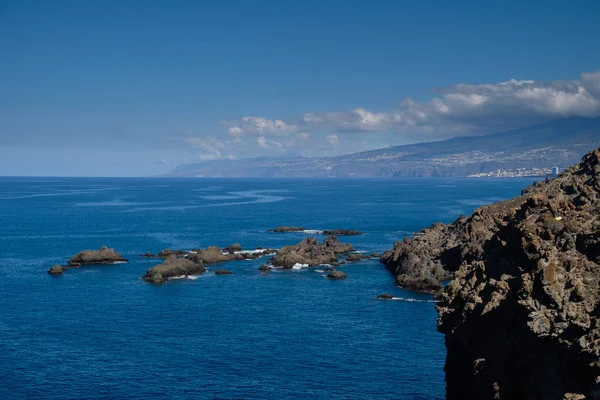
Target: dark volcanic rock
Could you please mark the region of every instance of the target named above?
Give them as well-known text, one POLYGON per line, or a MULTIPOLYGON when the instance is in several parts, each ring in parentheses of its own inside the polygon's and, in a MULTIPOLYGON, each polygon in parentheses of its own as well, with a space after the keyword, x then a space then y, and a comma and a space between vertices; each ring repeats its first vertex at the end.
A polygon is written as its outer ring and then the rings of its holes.
POLYGON ((210 246, 202 250, 196 250, 195 252, 187 254, 187 258, 192 261, 201 262, 204 264, 211 264, 230 261, 236 260, 240 260, 247 259, 241 254, 224 254, 219 247, 215 246, 210 246))
POLYGON ((280 249, 275 256, 270 259, 270 264, 288 269, 291 269, 294 265, 299 264, 311 266, 315 266, 323 264, 331 264, 337 262, 334 250, 336 244, 330 241, 329 245, 319 243, 317 239, 313 237, 308 237, 296 245, 292 246, 286 246, 280 249))
POLYGON ((306 230, 302 227, 284 226, 280 226, 273 229, 268 230, 268 232, 300 232, 306 230))
POLYGON ((370 256, 364 255, 360 253, 351 253, 353 254, 349 254, 346 259, 347 262, 351 262, 358 261, 371 258, 370 256))
POLYGON ((59 265, 53 265, 48 271, 49 274, 52 275, 59 275, 64 273, 65 269, 63 266, 59 265))
POLYGON ((170 256, 171 257, 166 258, 164 262, 160 264, 148 269, 146 275, 142 276, 144 280, 150 283, 161 283, 166 282, 167 279, 175 277, 184 276, 202 273, 206 271, 202 262, 198 262, 184 258, 178 258, 174 255, 170 256))
POLYGON ((381 254, 377 253, 373 253, 369 256, 372 258, 376 258, 377 259, 381 258, 381 254))
POLYGON ((242 248, 240 244, 238 243, 230 245, 223 249, 223 252, 228 253, 232 253, 232 254, 236 252, 242 251, 242 248))
POLYGON ((266 272, 271 271, 271 267, 268 266, 263 264, 263 266, 262 264, 259 268, 258 267, 259 271, 266 272))
POLYGON ((233 273, 232 271, 226 270, 216 270, 215 273, 215 275, 232 275, 233 273))
POLYGON ((77 264, 81 265, 90 264, 108 264, 116 262, 126 262, 127 260, 121 257, 120 253, 116 252, 112 249, 105 246, 98 250, 86 250, 79 253, 71 258, 68 263, 71 264, 77 264))
POLYGON ((141 257, 152 258, 166 258, 172 255, 175 255, 179 257, 183 257, 186 256, 187 252, 182 250, 178 250, 164 249, 165 250, 161 250, 158 254, 148 253, 140 254, 141 257))
POLYGON ((329 248, 336 254, 344 253, 354 251, 354 249, 352 245, 348 243, 344 244, 339 241, 336 236, 332 235, 328 235, 322 244, 322 247, 329 248))
POLYGON ((377 296, 377 299, 385 300, 389 300, 393 299, 393 296, 388 294, 381 294, 377 296))
POLYGON ((340 229, 334 229, 332 230, 327 230, 323 231, 323 234, 328 235, 347 236, 351 236, 360 235, 363 233, 356 230, 340 229))
POLYGON ((553 180, 533 185, 515 199, 480 208, 469 218, 460 218, 455 224, 434 226, 415 238, 396 243, 394 250, 383 257, 389 269, 397 274, 399 281, 408 277, 432 278, 440 269, 455 272, 455 278, 439 294, 437 308, 439 314, 438 330, 444 334, 447 350, 446 367, 447 399, 600 399, 600 268, 598 257, 600 245, 600 150, 595 150, 584 157, 582 163, 569 169, 553 180))
POLYGON ((341 271, 331 271, 327 276, 327 278, 334 280, 345 279, 347 276, 347 274, 341 271))

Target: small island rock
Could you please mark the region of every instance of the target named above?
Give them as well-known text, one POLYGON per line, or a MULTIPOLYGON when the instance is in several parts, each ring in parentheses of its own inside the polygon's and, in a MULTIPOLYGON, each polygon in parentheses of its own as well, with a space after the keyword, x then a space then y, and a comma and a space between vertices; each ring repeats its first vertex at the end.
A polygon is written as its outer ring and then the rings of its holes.
POLYGON ((386 300, 392 300, 393 298, 393 296, 389 294, 385 294, 385 293, 377 296, 377 299, 386 300))
POLYGON ((63 274, 65 270, 65 269, 63 266, 59 265, 53 265, 48 271, 49 274, 54 276, 63 274))
POLYGON ((68 263, 69 265, 74 264, 82 265, 89 264, 109 264, 117 262, 127 262, 127 260, 121 257, 120 253, 114 251, 114 249, 105 246, 97 250, 85 250, 79 253, 71 258, 68 263))
POLYGON ((224 270, 217 270, 215 271, 215 275, 232 275, 233 273, 232 271, 226 270, 222 269, 224 270))
POLYGON ((202 273, 206 271, 202 262, 199 262, 184 258, 178 258, 174 255, 170 256, 171 257, 166 258, 164 262, 160 264, 148 269, 146 275, 142 276, 146 282, 153 283, 161 283, 166 282, 167 279, 180 276, 184 276, 202 273))
POLYGON ((341 271, 331 271, 327 276, 327 278, 334 280, 336 280, 345 279, 347 276, 347 274, 341 271))

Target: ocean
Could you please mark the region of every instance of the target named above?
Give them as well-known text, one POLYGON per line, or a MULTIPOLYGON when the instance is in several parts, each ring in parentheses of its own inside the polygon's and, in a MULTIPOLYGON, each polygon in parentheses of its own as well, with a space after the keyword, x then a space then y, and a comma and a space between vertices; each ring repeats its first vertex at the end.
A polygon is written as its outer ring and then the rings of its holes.
POLYGON ((146 284, 140 277, 160 260, 141 258, 138 254, 166 249, 190 249, 216 245, 222 247, 238 242, 247 250, 259 246, 277 248, 299 242, 307 233, 270 233, 266 230, 281 225, 299 225, 311 230, 346 228, 365 232, 361 236, 339 237, 363 252, 381 252, 392 247, 394 242, 437 221, 450 222, 481 205, 516 196, 532 179, 359 179, 345 180, 96 178, 0 178, 0 399, 120 399, 124 398, 209 399, 444 399, 444 337, 435 331, 436 317, 432 295, 409 292, 396 287, 392 275, 376 260, 367 260, 340 267, 349 277, 338 282, 326 279, 320 267, 262 273, 256 269, 268 259, 241 261, 209 266, 209 271, 193 280, 178 279, 159 285, 146 284), (53 278, 46 272, 51 265, 65 262, 80 250, 111 246, 129 260, 127 264, 86 266, 53 278), (213 271, 224 267, 234 272, 231 276, 216 276, 213 271), (394 294, 396 301, 375 300, 380 293, 394 294))

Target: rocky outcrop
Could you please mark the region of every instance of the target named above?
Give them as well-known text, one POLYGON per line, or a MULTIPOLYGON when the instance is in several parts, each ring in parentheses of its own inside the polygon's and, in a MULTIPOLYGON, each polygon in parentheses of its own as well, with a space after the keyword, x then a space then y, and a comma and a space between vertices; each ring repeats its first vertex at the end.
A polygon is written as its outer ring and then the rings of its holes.
POLYGON ((324 229, 323 234, 327 235, 348 236, 353 236, 360 235, 363 233, 361 232, 356 230, 342 229, 334 229, 332 230, 325 230, 324 229))
POLYGON ((454 223, 448 224, 437 223, 417 233, 411 238, 407 238, 394 244, 393 250, 385 252, 380 260, 396 277, 398 285, 403 288, 418 291, 435 292, 442 288, 442 281, 449 280, 462 264, 482 260, 484 253, 484 245, 503 225, 505 219, 517 208, 524 198, 520 197, 514 199, 478 208, 470 217, 461 216, 454 223))
POLYGON ((65 267, 64 267, 60 265, 54 265, 48 270, 48 274, 49 274, 54 276, 63 274, 65 271, 65 267))
POLYGON ((242 248, 240 244, 238 243, 227 246, 223 250, 223 252, 233 254, 233 253, 242 251, 242 248))
POLYGON ((438 295, 438 330, 444 334, 447 350, 446 367, 447 399, 600 399, 600 149, 585 155, 581 164, 569 169, 554 180, 539 183, 523 191, 522 197, 477 209, 469 218, 463 217, 449 225, 435 225, 412 238, 395 244, 394 250, 385 254, 382 260, 391 271, 397 274, 398 284, 435 290, 445 272, 454 272, 454 278, 438 295))
POLYGON ((301 232, 305 230, 306 229, 302 227, 286 226, 280 226, 273 229, 269 229, 268 232, 276 232, 280 233, 287 232, 301 232))
POLYGON ((280 249, 277 254, 270 259, 270 263, 275 266, 281 267, 286 269, 290 269, 297 265, 302 265, 315 266, 323 264, 329 264, 336 263, 337 259, 335 255, 334 248, 330 245, 325 247, 325 243, 320 244, 316 238, 312 237, 307 237, 295 246, 286 246, 280 249))
POLYGON ((217 270, 215 271, 215 275, 232 275, 233 273, 232 271, 221 269, 222 270, 217 270))
POLYGON ((71 258, 68 263, 70 265, 100 264, 109 264, 119 262, 127 262, 127 260, 121 257, 120 253, 114 251, 114 249, 105 246, 97 250, 86 250, 79 253, 71 258))
POLYGON ((385 293, 377 296, 377 299, 384 300, 392 300, 393 298, 393 296, 389 294, 385 294, 385 293))
POLYGON ((263 272, 267 272, 271 271, 272 268, 267 265, 263 265, 265 264, 261 265, 258 269, 259 269, 259 271, 263 272))
POLYGON ((185 257, 187 254, 187 252, 183 250, 179 250, 163 249, 165 250, 161 250, 158 254, 155 254, 147 252, 143 254, 140 254, 141 257, 152 258, 166 258, 172 255, 174 255, 180 257, 185 257))
POLYGON ((352 262, 368 259, 372 258, 370 257, 372 256, 361 254, 363 253, 351 253, 353 254, 349 254, 346 259, 347 262, 352 262))
POLYGON ((330 249, 336 254, 346 253, 348 252, 355 251, 352 245, 348 243, 342 243, 338 240, 336 236, 332 235, 328 235, 322 244, 322 247, 330 249))
POLYGON ((188 254, 187 258, 193 261, 200 262, 204 264, 211 264, 231 261, 236 260, 242 260, 246 258, 241 254, 224 254, 220 248, 216 246, 210 246, 206 248, 201 250, 197 250, 188 254))
POLYGON ((338 280, 347 278, 347 274, 341 271, 334 270, 327 274, 327 278, 334 280, 338 280))
POLYGON ((174 255, 171 255, 160 264, 148 269, 146 275, 142 276, 146 282, 153 283, 164 283, 170 278, 193 275, 202 273, 206 271, 201 261, 183 258, 179 258, 174 255))

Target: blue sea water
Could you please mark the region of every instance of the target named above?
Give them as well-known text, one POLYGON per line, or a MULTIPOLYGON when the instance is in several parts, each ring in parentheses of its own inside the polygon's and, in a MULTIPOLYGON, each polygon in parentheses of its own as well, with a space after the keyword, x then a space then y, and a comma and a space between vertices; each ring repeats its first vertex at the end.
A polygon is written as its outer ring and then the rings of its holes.
POLYGON ((342 267, 349 277, 344 281, 330 281, 316 268, 259 274, 257 267, 267 259, 234 262, 213 267, 195 280, 175 280, 159 286, 145 283, 139 277, 160 260, 139 258, 140 253, 168 248, 187 249, 216 245, 222 247, 237 242, 249 249, 261 246, 278 248, 302 240, 306 233, 272 234, 266 231, 278 225, 300 225, 310 229, 348 228, 363 231, 365 235, 343 238, 360 251, 381 252, 392 247, 393 242, 437 221, 449 222, 483 204, 516 196, 531 180, 405 179, 383 180, 288 180, 0 178, 0 399, 153 398, 184 399, 238 399, 328 398, 341 399, 444 399, 444 337, 435 330, 436 314, 431 296, 395 288, 393 277, 374 259, 342 267), (53 277, 46 272, 51 265, 64 262, 79 251, 107 245, 121 252, 130 263, 68 270, 63 276, 53 277), (382 302, 374 299, 379 293, 389 293, 404 300, 382 302), (215 276, 213 270, 223 267, 234 271, 233 276, 215 276))

